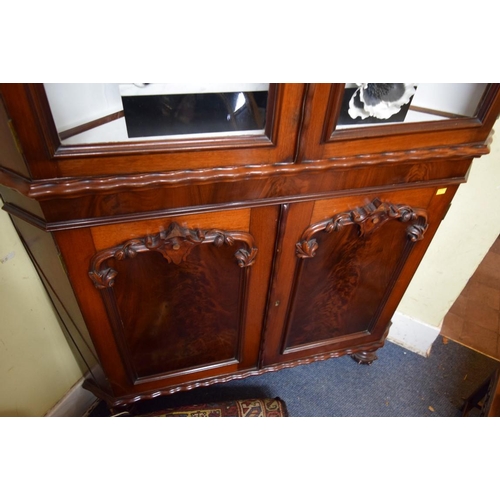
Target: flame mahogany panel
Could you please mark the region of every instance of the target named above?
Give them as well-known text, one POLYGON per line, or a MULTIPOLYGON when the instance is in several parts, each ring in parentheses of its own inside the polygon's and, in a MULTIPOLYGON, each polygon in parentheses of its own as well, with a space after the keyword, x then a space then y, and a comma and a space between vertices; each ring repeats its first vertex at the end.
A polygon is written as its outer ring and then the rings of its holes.
POLYGON ((408 206, 383 203, 376 198, 372 203, 349 212, 342 213, 312 226, 305 231, 303 239, 295 245, 298 258, 291 309, 283 352, 301 345, 354 335, 369 333, 377 319, 379 310, 384 306, 386 295, 408 255, 414 242, 422 239, 427 226, 425 212, 408 206))
POLYGON ((91 261, 89 275, 97 289, 101 290, 123 361, 132 380, 171 373, 219 363, 237 362, 241 360, 241 338, 247 298, 247 271, 254 263, 257 253, 252 236, 246 232, 192 229, 173 223, 167 229, 155 234, 129 240, 118 246, 99 251, 91 261))
POLYGON ((245 300, 244 273, 234 262, 231 248, 215 248, 204 245, 194 249, 187 260, 178 264, 169 263, 158 253, 141 254, 138 258, 117 262, 116 267, 118 274, 114 288, 116 307, 123 329, 121 333, 132 368, 139 378, 235 359, 239 358, 239 317, 245 300), (138 293, 131 293, 138 283, 142 284, 138 293))

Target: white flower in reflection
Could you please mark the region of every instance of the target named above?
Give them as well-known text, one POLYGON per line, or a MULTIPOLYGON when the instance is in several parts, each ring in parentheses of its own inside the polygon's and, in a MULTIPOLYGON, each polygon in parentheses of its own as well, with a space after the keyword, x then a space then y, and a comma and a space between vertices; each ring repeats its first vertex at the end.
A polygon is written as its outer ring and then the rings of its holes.
POLYGON ((359 118, 364 119, 370 117, 374 117, 380 119, 387 119, 400 111, 401 107, 408 103, 416 90, 416 84, 410 83, 360 83, 349 103, 349 114, 352 119, 359 118))

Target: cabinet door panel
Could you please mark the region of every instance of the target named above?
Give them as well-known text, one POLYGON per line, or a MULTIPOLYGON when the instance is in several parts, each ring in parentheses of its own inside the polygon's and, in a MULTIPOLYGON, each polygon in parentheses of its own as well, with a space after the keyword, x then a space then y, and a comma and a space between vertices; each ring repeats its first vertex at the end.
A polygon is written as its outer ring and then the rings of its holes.
POLYGON ((262 327, 271 271, 277 220, 277 207, 256 208, 144 221, 59 232, 56 238, 65 258, 68 271, 79 296, 93 342, 113 392, 106 397, 127 400, 139 392, 144 395, 175 392, 182 389, 231 379, 244 370, 251 371, 257 369, 262 327), (82 266, 81 254, 85 256, 86 265, 82 266), (80 248, 78 255, 71 251, 80 248))
POLYGON ((384 296, 394 280, 413 243, 411 237, 416 233, 415 241, 422 236, 426 228, 426 214, 422 211, 418 214, 409 207, 404 207, 405 213, 399 205, 385 204, 378 201, 351 212, 344 213, 310 227, 305 233, 305 238, 297 245, 299 261, 296 270, 294 291, 291 301, 291 312, 284 345, 284 353, 289 352, 302 345, 367 334, 371 331, 378 317, 378 312, 384 301, 384 296))
POLYGON ((265 335, 264 363, 270 365, 276 363, 299 363, 381 347, 392 315, 442 218, 456 188, 437 189, 432 187, 415 190, 404 190, 318 201, 311 206, 310 202, 291 206, 284 221, 285 228, 280 231, 283 236, 277 247, 283 250, 276 263, 271 296, 271 305, 265 335))
POLYGON ((132 380, 195 369, 207 364, 234 363, 241 361, 240 340, 242 336, 240 318, 244 316, 244 308, 247 301, 247 276, 258 252, 252 236, 248 232, 236 231, 225 232, 217 229, 192 229, 172 223, 166 230, 140 238, 130 239, 115 247, 102 250, 95 255, 91 262, 89 274, 95 285, 102 293, 125 366, 132 380))

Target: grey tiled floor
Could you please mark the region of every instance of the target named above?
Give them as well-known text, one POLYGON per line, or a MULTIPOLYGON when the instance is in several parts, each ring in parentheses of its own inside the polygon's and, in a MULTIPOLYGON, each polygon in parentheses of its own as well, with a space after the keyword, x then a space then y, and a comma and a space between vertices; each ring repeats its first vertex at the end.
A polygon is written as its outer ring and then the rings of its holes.
POLYGON ((494 244, 444 319, 441 335, 495 359, 500 360, 500 236, 494 244))

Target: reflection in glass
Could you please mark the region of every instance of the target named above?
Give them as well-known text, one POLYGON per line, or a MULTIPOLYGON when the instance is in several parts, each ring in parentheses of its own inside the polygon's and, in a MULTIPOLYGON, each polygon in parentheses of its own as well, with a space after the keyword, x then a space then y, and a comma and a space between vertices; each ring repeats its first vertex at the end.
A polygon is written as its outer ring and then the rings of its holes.
POLYGON ((344 94, 337 123, 336 130, 352 127, 359 127, 399 123, 411 123, 472 117, 476 115, 477 107, 488 84, 475 84, 464 83, 440 84, 366 83, 362 84, 348 83, 345 87, 344 94))
POLYGON ((52 113, 62 144, 86 144, 110 142, 124 142, 132 140, 150 140, 184 138, 200 138, 247 134, 264 134, 267 111, 269 84, 139 84, 44 84, 52 113))
POLYGON ((381 120, 386 120, 399 113, 403 107, 408 105, 415 92, 416 88, 414 84, 400 83, 365 83, 358 86, 349 102, 348 114, 352 119, 361 118, 362 120, 371 117, 381 120))
POLYGON ((237 131, 260 130, 264 128, 267 99, 267 92, 223 92, 218 93, 181 94, 173 95, 122 95, 122 99, 128 136, 134 138, 169 135, 207 133, 237 131))

